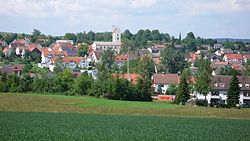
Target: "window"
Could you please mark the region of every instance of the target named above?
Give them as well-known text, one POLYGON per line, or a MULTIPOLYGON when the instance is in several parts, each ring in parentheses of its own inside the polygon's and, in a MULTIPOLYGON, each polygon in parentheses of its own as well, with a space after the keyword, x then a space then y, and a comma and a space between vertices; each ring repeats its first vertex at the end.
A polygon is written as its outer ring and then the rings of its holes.
POLYGON ((249 88, 249 84, 245 84, 245 87, 248 88, 249 88))
POLYGON ((243 92, 243 95, 247 97, 250 97, 250 93, 248 92, 243 92))
POLYGON ((226 85, 224 83, 220 83, 220 87, 224 87, 226 85))
POLYGON ((217 96, 219 95, 219 91, 214 91, 210 94, 217 96))
POLYGON ((213 85, 216 87, 219 85, 216 83, 213 85))

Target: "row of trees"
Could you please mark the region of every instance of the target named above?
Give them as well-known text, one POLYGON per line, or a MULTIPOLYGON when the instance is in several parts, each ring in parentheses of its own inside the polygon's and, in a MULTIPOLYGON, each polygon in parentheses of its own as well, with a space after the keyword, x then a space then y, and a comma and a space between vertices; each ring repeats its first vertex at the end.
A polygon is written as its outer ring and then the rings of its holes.
POLYGON ((99 97, 101 96, 105 97, 109 99, 122 100, 152 101, 151 97, 152 91, 151 86, 151 82, 143 79, 139 79, 136 85, 132 85, 128 80, 116 78, 107 73, 102 72, 100 75, 98 80, 93 80, 93 78, 87 74, 82 74, 79 78, 74 78, 69 70, 65 70, 55 75, 48 75, 44 74, 42 75, 38 75, 34 78, 32 78, 27 74, 25 74, 20 77, 16 75, 8 75, 5 73, 1 73, 0 92, 25 92, 48 93, 58 93, 64 95, 86 95, 99 97))

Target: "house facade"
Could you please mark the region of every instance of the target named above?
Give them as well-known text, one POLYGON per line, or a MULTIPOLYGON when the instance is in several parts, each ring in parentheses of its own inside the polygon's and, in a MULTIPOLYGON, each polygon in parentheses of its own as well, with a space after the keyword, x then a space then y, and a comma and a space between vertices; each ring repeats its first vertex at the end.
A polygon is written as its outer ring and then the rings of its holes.
POLYGON ((243 63, 243 55, 241 54, 225 54, 223 58, 224 61, 227 62, 234 62, 243 63))
POLYGON ((155 92, 159 92, 163 94, 165 94, 167 90, 168 89, 170 84, 178 84, 179 82, 179 78, 178 74, 155 74, 152 76, 152 80, 153 82, 152 87, 153 87, 155 92))
MULTIPOLYGON (((218 75, 214 75, 216 76, 212 76, 212 81, 213 87, 212 85, 213 91, 209 93, 206 97, 207 100, 209 104, 211 103, 215 103, 218 101, 222 101, 226 103, 227 97, 227 93, 230 86, 230 82, 232 77, 230 76, 218 75)), ((250 104, 250 77, 246 76, 237 76, 237 77, 239 81, 240 90, 240 94, 239 103, 241 104, 246 103, 250 104)), ((204 96, 200 94, 196 94, 197 99, 205 99, 205 96, 204 96)))

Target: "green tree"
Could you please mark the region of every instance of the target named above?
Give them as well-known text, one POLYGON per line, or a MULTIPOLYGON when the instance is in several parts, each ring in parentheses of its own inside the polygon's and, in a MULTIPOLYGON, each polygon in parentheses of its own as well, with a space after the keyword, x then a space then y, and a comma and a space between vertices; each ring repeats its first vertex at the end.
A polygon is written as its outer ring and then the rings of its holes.
POLYGON ((202 56, 201 59, 199 59, 197 63, 198 65, 198 71, 196 77, 196 83, 195 85, 196 91, 205 96, 205 100, 207 100, 206 97, 209 92, 211 92, 211 76, 212 70, 210 66, 210 61, 208 60, 202 59, 202 56))
POLYGON ((189 96, 190 92, 188 81, 189 81, 187 75, 188 77, 188 72, 186 69, 182 71, 180 79, 180 82, 177 89, 177 95, 176 93, 175 103, 184 105, 187 100, 189 99, 190 95, 189 96))
POLYGON ((65 68, 63 64, 63 60, 61 59, 59 59, 55 62, 55 66, 53 71, 56 73, 58 73, 62 72, 65 68))
POLYGON ((78 55, 82 57, 85 57, 83 56, 88 55, 88 45, 86 44, 82 44, 84 43, 80 44, 80 46, 78 50, 78 55))
POLYGON ((150 79, 140 78, 137 81, 137 83, 135 87, 135 92, 137 96, 137 100, 142 101, 152 101, 152 97, 151 97, 153 93, 152 86, 151 88, 152 83, 151 85, 151 81, 150 79))
POLYGON ((8 92, 9 90, 9 88, 7 84, 7 73, 5 72, 2 73, 0 70, 1 81, 0 82, 0 92, 8 92))
POLYGON ((184 56, 182 53, 171 48, 166 48, 161 51, 161 59, 160 57, 161 62, 160 67, 161 67, 161 71, 168 73, 177 73, 184 69, 187 64, 186 64, 184 56))
POLYGON ((31 85, 33 81, 33 80, 30 76, 29 74, 24 74, 20 79, 19 87, 18 88, 18 92, 28 92, 32 90, 32 86, 31 85))
POLYGON ((127 28, 122 35, 123 40, 124 39, 131 40, 131 39, 133 35, 127 28))
POLYGON ((227 96, 228 96, 227 100, 227 104, 232 107, 234 107, 239 103, 240 93, 239 81, 235 73, 233 76, 234 77, 232 77, 230 82, 228 91, 227 96))
POLYGON ((76 39, 77 39, 76 35, 73 33, 66 33, 63 38, 67 40, 71 40, 75 43, 76 43, 76 39))
POLYGON ((23 72, 26 73, 30 72, 32 70, 33 66, 29 61, 27 64, 26 63, 23 69, 23 72))
POLYGON ((70 70, 65 70, 62 72, 58 73, 55 79, 54 80, 54 91, 57 92, 70 92, 71 89, 73 85, 73 81, 72 74, 70 70))
POLYGON ((36 37, 40 36, 41 34, 41 32, 37 29, 33 29, 32 35, 36 37))
POLYGON ((187 34, 186 38, 191 39, 195 39, 195 37, 193 33, 194 32, 191 32, 187 33, 187 34))
POLYGON ((103 68, 109 71, 113 70, 112 69, 112 65, 114 64, 114 50, 113 52, 110 48, 106 50, 105 50, 102 56, 101 61, 102 62, 100 62, 103 68))
POLYGON ((79 78, 77 78, 74 84, 74 94, 81 95, 88 95, 88 93, 92 87, 94 81, 92 77, 91 77, 86 73, 82 74, 79 78))
POLYGON ((240 75, 239 71, 236 70, 229 66, 223 66, 225 67, 220 67, 216 69, 215 73, 217 74, 215 75, 227 75, 231 76, 235 73, 238 75, 240 75))
POLYGON ((142 57, 139 64, 139 72, 142 77, 146 79, 151 79, 151 77, 155 71, 154 65, 153 61, 149 55, 146 55, 142 57))
POLYGON ((178 88, 176 84, 170 84, 165 94, 168 95, 176 95, 177 93, 177 88, 178 88))
MULTIPOLYGON (((30 54, 29 52, 30 61, 37 63, 40 63, 42 58, 41 59, 41 54, 37 52, 31 52, 30 54)), ((28 53, 27 52, 27 54, 28 54, 28 53)))

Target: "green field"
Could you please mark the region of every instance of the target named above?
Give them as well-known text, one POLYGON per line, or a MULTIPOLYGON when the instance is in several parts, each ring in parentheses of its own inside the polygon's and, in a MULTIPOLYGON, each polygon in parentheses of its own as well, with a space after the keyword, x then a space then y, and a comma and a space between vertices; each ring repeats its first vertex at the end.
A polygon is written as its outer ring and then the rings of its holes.
POLYGON ((214 141, 219 141, 223 140, 228 141, 245 141, 250 140, 249 128, 250 126, 250 121, 243 120, 221 119, 207 118, 209 119, 199 118, 169 117, 141 116, 124 116, 88 114, 60 113, 40 113, 6 112, 0 112, 0 139, 4 140, 79 140, 123 140, 131 141, 132 140, 148 140, 152 141, 157 140, 169 140, 173 141, 180 140, 214 141))
POLYGON ((250 141, 250 109, 223 109, 198 107, 182 106, 174 105, 169 103, 161 102, 141 102, 115 101, 103 99, 99 99, 90 97, 75 97, 55 95, 21 94, 0 94, 0 140, 77 140, 125 140, 129 141, 134 140, 174 140, 221 141, 250 141))

